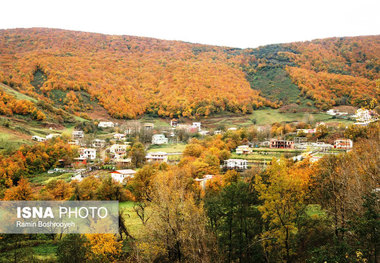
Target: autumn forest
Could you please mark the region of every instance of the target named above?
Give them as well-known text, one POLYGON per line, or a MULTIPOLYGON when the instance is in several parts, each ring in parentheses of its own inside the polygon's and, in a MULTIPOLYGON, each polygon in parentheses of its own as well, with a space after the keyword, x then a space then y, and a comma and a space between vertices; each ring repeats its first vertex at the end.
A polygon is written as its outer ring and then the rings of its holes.
MULTIPOLYGON (((88 94, 89 100, 99 103, 113 117, 131 119, 141 117, 144 113, 159 116, 195 118, 225 111, 244 114, 265 106, 276 108, 284 104, 284 99, 267 96, 255 82, 255 78, 261 72, 278 68, 285 71, 287 76, 300 90, 299 97, 311 99, 316 107, 324 110, 335 105, 348 105, 363 106, 379 96, 379 36, 328 39, 260 47, 256 49, 239 49, 127 36, 119 36, 51 29, 34 28, 28 29, 0 30, 0 81, 24 93, 50 104, 62 104, 63 109, 79 113, 91 107, 89 101, 85 100, 83 94, 88 94)), ((42 111, 36 119, 43 119, 42 111)))
MULTIPOLYGON (((128 262, 151 263, 215 263, 380 263, 380 258, 380 35, 318 39, 310 41, 268 45, 244 49, 121 35, 111 35, 45 28, 0 30, 0 262, 29 263, 113 263, 128 262), (45 228, 46 232, 24 232, 35 226, 28 226, 16 233, 2 226, 16 218, 5 213, 10 201, 49 201, 61 204, 94 201, 113 201, 116 221, 101 221, 101 217, 85 218, 84 226, 45 228), (104 232, 111 226, 115 232, 104 232)), ((32 218, 40 221, 43 213, 37 211, 32 218)), ((33 223, 29 216, 25 222, 33 223)))

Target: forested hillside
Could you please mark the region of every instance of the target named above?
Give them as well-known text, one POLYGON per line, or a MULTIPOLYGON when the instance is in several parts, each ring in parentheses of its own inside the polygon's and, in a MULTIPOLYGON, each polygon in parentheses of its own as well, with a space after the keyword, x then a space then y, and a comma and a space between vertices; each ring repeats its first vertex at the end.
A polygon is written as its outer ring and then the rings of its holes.
MULTIPOLYGON (((368 105, 379 96, 380 48, 380 36, 345 38, 337 38, 307 42, 266 46, 255 49, 239 49, 127 36, 118 36, 53 29, 34 28, 24 29, 0 30, 0 82, 49 104, 53 104, 69 112, 84 112, 91 109, 97 103, 104 107, 111 116, 118 118, 137 118, 145 114, 165 117, 182 116, 191 118, 211 115, 218 112, 228 111, 236 113, 248 113, 263 106, 278 107, 284 104, 297 102, 299 104, 311 100, 318 109, 326 109, 334 105, 351 104, 358 106, 368 105)), ((4 109, 12 109, 10 105, 4 109)))

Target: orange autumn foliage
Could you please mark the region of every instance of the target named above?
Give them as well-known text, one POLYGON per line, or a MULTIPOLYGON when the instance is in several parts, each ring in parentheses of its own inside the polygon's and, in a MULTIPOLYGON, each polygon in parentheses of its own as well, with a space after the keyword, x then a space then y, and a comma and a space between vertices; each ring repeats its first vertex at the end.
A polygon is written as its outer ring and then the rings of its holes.
POLYGON ((358 106, 363 106, 369 103, 373 97, 379 99, 380 93, 379 85, 376 85, 376 80, 380 79, 380 36, 368 36, 364 37, 331 38, 304 42, 299 42, 288 44, 296 53, 286 53, 298 67, 291 66, 285 67, 295 84, 300 88, 302 93, 308 97, 316 101, 316 106, 322 109, 326 109, 334 105, 345 104, 350 104, 358 106))
POLYGON ((27 179, 23 178, 21 178, 18 183, 18 185, 10 188, 6 190, 4 196, 3 200, 9 201, 13 200, 17 201, 24 200, 33 200, 34 197, 32 192, 32 188, 30 184, 27 179))
MULTIPOLYGON (((38 98, 46 100, 52 90, 76 91, 83 90, 90 94, 92 99, 97 101, 113 116, 119 118, 135 118, 145 113, 151 113, 163 116, 206 116, 212 113, 226 110, 239 113, 245 113, 262 106, 272 104, 251 88, 239 66, 241 61, 239 56, 228 56, 222 47, 207 46, 187 43, 126 36, 116 36, 50 29, 33 28, 33 29, 0 30, 0 69, 2 81, 38 98), (35 88, 31 84, 34 78, 33 74, 39 68, 48 77, 41 87, 35 88)), ((71 94, 66 99, 76 99, 71 94)))
POLYGON ((40 121, 45 119, 46 117, 44 113, 42 111, 38 110, 34 103, 28 100, 19 100, 17 99, 13 96, 6 93, 2 90, 0 88, 0 115, 5 115, 12 116, 13 114, 26 115, 31 115, 33 119, 39 120, 40 121))

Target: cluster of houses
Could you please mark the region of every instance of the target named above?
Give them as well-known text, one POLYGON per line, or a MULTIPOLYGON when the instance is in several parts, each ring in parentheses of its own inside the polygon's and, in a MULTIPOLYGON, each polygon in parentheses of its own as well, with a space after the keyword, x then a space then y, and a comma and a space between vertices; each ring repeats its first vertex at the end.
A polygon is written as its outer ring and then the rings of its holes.
POLYGON ((358 109, 353 117, 357 120, 356 121, 355 125, 366 126, 370 123, 378 120, 378 116, 375 111, 371 110, 362 109, 358 109))
POLYGON ((355 114, 351 115, 347 112, 342 112, 337 109, 331 109, 326 112, 328 114, 332 116, 343 117, 351 118, 352 119, 356 120, 355 125, 366 126, 370 123, 378 120, 378 114, 373 110, 371 110, 360 108, 358 109, 357 109, 355 114))
POLYGON ((32 136, 32 140, 39 142, 43 142, 50 139, 61 136, 60 134, 50 134, 45 137, 37 136, 32 136))
MULTIPOLYGON (((328 150, 335 149, 345 150, 349 150, 353 148, 353 141, 350 139, 338 139, 334 141, 334 144, 330 144, 323 142, 307 142, 303 140, 299 141, 293 140, 294 141, 288 140, 273 139, 269 140, 269 149, 298 149, 303 150, 309 148, 313 148, 316 150, 322 151, 324 152, 328 150)), ((243 155, 250 154, 253 152, 253 148, 248 145, 240 145, 235 150, 236 154, 243 155)))
MULTIPOLYGON (((118 127, 116 134, 112 129, 112 140, 110 135, 107 140, 96 138, 90 141, 86 141, 84 132, 80 130, 73 130, 70 144, 79 146, 79 157, 74 160, 76 164, 84 164, 108 157, 111 163, 123 168, 111 172, 110 174, 113 179, 118 182, 123 183, 126 179, 134 177, 136 171, 129 169, 122 169, 128 167, 131 163, 131 159, 128 155, 131 145, 127 140, 128 136, 142 130, 151 132, 145 134, 151 136, 151 145, 161 145, 169 143, 169 137, 174 136, 176 130, 184 130, 190 133, 198 133, 201 135, 208 135, 209 131, 202 129, 202 122, 194 122, 191 124, 181 124, 176 118, 170 121, 171 130, 165 131, 155 134, 154 123, 148 123, 138 124, 127 127, 118 127)), ((301 160, 307 156, 313 161, 319 160, 322 154, 332 153, 333 149, 348 150, 352 149, 354 143, 349 139, 336 139, 332 145, 324 142, 308 142, 304 134, 313 134, 317 132, 318 125, 322 125, 325 123, 319 123, 315 128, 307 129, 298 129, 294 139, 290 140, 273 138, 256 144, 240 145, 236 148, 236 155, 249 155, 254 153, 254 147, 260 147, 272 149, 287 149, 297 151, 304 151, 300 155, 291 157, 294 161, 301 160)), ((242 171, 249 169, 249 162, 245 158, 236 157, 224 161, 221 167, 227 170, 231 169, 242 171)), ((353 117, 357 120, 356 125, 366 125, 371 122, 377 120, 377 115, 368 110, 358 109, 353 117)), ((168 153, 161 151, 150 151, 145 157, 147 162, 168 162, 168 153)), ((98 123, 98 128, 115 128, 118 124, 108 121, 102 121, 98 123)), ((44 141, 61 135, 59 134, 50 134, 45 137, 33 136, 32 139, 38 141, 44 141)), ((207 181, 212 179, 214 175, 205 175, 203 178, 195 179, 204 188, 207 181)), ((342 112, 332 109, 326 113, 335 116, 349 116, 348 112, 342 112)), ((77 172, 72 178, 72 180, 82 180, 85 176, 83 172, 77 172)), ((223 132, 217 129, 213 134, 220 134, 223 132)), ((234 131, 238 128, 232 127, 227 131, 234 131)))

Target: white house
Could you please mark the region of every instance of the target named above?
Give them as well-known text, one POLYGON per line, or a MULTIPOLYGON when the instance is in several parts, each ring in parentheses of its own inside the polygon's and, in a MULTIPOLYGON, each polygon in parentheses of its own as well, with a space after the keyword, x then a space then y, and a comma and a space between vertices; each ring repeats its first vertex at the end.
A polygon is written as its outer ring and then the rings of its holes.
POLYGON ((96 139, 92 141, 92 145, 93 147, 98 148, 104 147, 106 142, 104 141, 106 140, 96 139))
POLYGON ((248 165, 247 160, 241 159, 229 159, 224 161, 224 167, 228 169, 231 169, 244 170, 248 169, 248 165))
POLYGON ((124 179, 127 178, 133 178, 136 173, 137 172, 131 169, 126 169, 122 170, 117 170, 111 173, 111 178, 120 183, 123 183, 124 179))
POLYGON ((353 141, 349 139, 338 139, 334 141, 334 148, 338 149, 342 149, 347 150, 352 149, 353 145, 353 141))
POLYGON ((103 128, 112 128, 116 125, 112 122, 101 121, 100 123, 99 121, 98 127, 103 128))
POLYGON ((370 116, 370 111, 365 109, 358 109, 355 114, 354 116, 357 121, 360 122, 366 122, 371 120, 372 118, 371 114, 370 116))
POLYGON ((339 116, 348 115, 348 112, 341 112, 337 109, 331 109, 327 111, 326 114, 333 116, 339 116))
POLYGON ((252 148, 247 145, 241 145, 237 147, 236 150, 236 154, 247 154, 252 153, 252 148))
POLYGON ((302 134, 300 133, 308 134, 312 134, 316 133, 316 128, 312 129, 297 129, 297 134, 302 134))
POLYGON ((110 153, 114 155, 114 158, 119 159, 123 159, 127 152, 127 150, 130 146, 131 145, 121 144, 112 144, 110 148, 110 153))
POLYGON ((337 113, 335 109, 331 109, 327 111, 326 114, 333 116, 337 115, 337 113))
POLYGON ((167 144, 168 142, 168 138, 166 138, 164 134, 156 134, 152 136, 152 144, 159 144, 157 145, 163 144, 167 144))
POLYGON ((146 160, 149 162, 167 162, 168 160, 168 154, 165 152, 151 152, 146 155, 146 160))
POLYGON ((51 139, 57 137, 61 136, 59 135, 61 134, 50 134, 46 136, 46 139, 51 139))
POLYGON ((230 127, 232 128, 228 128, 228 131, 236 131, 238 129, 235 127, 230 127))
POLYGON ((203 136, 205 136, 209 134, 209 131, 203 130, 198 132, 200 133, 199 134, 203 136))
POLYGON ((90 148, 80 148, 79 151, 80 156, 79 158, 89 159, 91 160, 95 160, 96 158, 96 149, 90 148))
POLYGON ((45 138, 38 136, 32 136, 32 140, 39 142, 43 142, 46 141, 46 138, 45 138))
POLYGON ((207 181, 211 180, 214 176, 215 175, 205 175, 204 178, 200 179, 198 178, 194 179, 194 181, 199 182, 202 189, 204 190, 206 186, 207 181))
POLYGON ((80 130, 76 131, 73 131, 72 134, 73 139, 80 139, 84 138, 84 132, 80 130))
POLYGON ((316 149, 314 150, 324 151, 328 151, 335 147, 333 145, 322 142, 317 142, 315 143, 311 143, 311 148, 316 149))
POLYGON ((123 140, 127 139, 126 138, 126 135, 124 134, 117 133, 113 135, 113 138, 120 141, 123 140))

